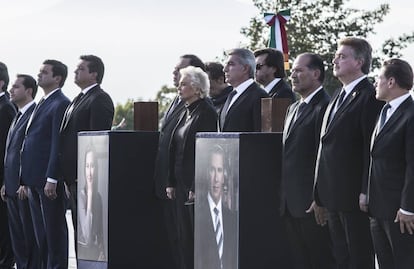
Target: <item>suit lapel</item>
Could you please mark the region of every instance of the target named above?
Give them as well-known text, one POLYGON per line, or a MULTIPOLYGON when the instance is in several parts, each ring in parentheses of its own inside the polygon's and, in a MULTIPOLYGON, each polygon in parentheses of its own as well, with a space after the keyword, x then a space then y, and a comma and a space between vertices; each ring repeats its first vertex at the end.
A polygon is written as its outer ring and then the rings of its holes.
POLYGON ((365 78, 359 82, 354 88, 346 97, 342 104, 338 109, 330 122, 329 121, 330 114, 332 113, 331 109, 333 109, 341 89, 337 90, 335 98, 328 106, 327 111, 330 113, 326 113, 324 119, 324 123, 322 128, 324 128, 323 132, 321 132, 321 135, 325 135, 327 133, 332 129, 331 127, 336 124, 338 117, 340 117, 343 112, 349 108, 349 106, 357 100, 359 95, 361 94, 361 90, 367 87, 367 83, 369 83, 367 78, 365 78), (325 123, 328 123, 328 126, 325 125, 325 123), (323 127, 326 126, 326 128, 323 127))
MULTIPOLYGON (((413 101, 409 96, 407 100, 403 101, 403 102, 391 116, 380 131, 378 133, 374 134, 374 139, 372 145, 372 149, 375 145, 375 143, 377 143, 388 131, 392 130, 393 124, 394 126, 403 115, 404 112, 407 108, 413 101)), ((375 129, 376 131, 378 128, 378 122, 375 129)))
MULTIPOLYGON (((226 116, 226 120, 228 118, 229 116, 239 104, 243 102, 245 98, 246 99, 249 95, 249 91, 252 90, 250 89, 256 86, 256 84, 254 81, 252 84, 248 86, 244 92, 238 97, 228 110, 226 116)), ((225 119, 225 123, 226 121, 225 119)), ((224 128, 224 125, 223 126, 224 128)))
POLYGON ((295 111, 296 111, 299 104, 299 101, 296 101, 295 103, 290 106, 288 111, 287 114, 284 127, 283 137, 283 141, 286 141, 290 133, 289 126, 290 126, 292 121, 294 117, 295 111))
POLYGON ((8 135, 6 148, 8 148, 8 145, 13 138, 16 132, 21 126, 25 124, 33 111, 35 105, 34 102, 20 118, 19 120, 12 129, 9 130, 9 135, 8 135))

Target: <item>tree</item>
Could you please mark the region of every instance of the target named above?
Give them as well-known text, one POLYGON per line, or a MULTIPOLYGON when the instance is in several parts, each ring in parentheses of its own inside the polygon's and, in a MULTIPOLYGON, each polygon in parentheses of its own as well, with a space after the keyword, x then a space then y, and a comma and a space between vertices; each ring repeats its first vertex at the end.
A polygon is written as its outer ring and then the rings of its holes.
MULTIPOLYGON (((241 28, 241 33, 249 39, 250 43, 248 46, 252 51, 267 46, 269 34, 269 27, 264 23, 263 14, 266 12, 286 9, 291 8, 291 18, 287 25, 290 63, 299 54, 305 52, 314 52, 320 54, 328 68, 326 74, 325 87, 330 93, 339 86, 339 82, 333 77, 332 68, 332 60, 337 47, 337 40, 346 36, 355 36, 366 37, 370 34, 375 34, 374 26, 383 21, 383 19, 388 13, 390 9, 388 4, 382 4, 376 9, 368 11, 345 7, 344 4, 348 0, 316 0, 312 1, 294 0, 252 0, 254 4, 260 11, 259 15, 250 20, 250 26, 241 28)), ((374 55, 373 68, 379 68, 382 59, 401 56, 399 51, 414 41, 414 31, 413 33, 404 35, 396 39, 389 39, 385 41, 381 51, 382 55, 374 55)))
POLYGON ((120 129, 129 130, 133 130, 134 122, 134 109, 133 111, 134 104, 134 100, 129 98, 125 104, 120 104, 118 103, 115 108, 114 118, 113 122, 114 126, 120 125, 119 124, 123 121, 121 120, 125 119, 123 126, 118 126, 120 127, 115 129, 120 130, 120 129))
POLYGON ((159 119, 160 121, 163 117, 169 106, 169 105, 177 93, 177 89, 174 87, 168 87, 167 85, 163 85, 161 89, 157 92, 156 99, 158 101, 159 107, 159 119))

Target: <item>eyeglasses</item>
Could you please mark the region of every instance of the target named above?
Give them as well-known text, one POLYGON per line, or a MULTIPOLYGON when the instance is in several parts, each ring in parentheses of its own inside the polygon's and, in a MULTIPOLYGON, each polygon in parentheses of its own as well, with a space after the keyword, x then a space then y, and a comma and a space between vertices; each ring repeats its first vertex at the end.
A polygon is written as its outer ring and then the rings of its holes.
POLYGON ((256 70, 260 70, 265 64, 256 64, 256 70))

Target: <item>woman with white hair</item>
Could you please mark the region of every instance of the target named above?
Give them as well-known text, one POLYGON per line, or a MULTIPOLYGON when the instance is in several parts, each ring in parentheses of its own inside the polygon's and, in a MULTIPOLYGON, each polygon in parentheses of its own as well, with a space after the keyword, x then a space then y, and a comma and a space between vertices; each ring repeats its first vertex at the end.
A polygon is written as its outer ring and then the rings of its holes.
POLYGON ((206 99, 209 88, 209 82, 208 75, 198 67, 189 66, 180 70, 181 77, 178 89, 178 93, 186 108, 180 116, 180 118, 173 132, 169 146, 170 158, 169 181, 166 190, 168 198, 174 200, 176 215, 176 222, 178 234, 177 246, 179 255, 178 259, 181 268, 190 269, 194 267, 194 237, 193 214, 193 206, 185 206, 186 202, 194 200, 195 155, 195 137, 197 132, 212 132, 217 130, 217 114, 210 100, 206 99))

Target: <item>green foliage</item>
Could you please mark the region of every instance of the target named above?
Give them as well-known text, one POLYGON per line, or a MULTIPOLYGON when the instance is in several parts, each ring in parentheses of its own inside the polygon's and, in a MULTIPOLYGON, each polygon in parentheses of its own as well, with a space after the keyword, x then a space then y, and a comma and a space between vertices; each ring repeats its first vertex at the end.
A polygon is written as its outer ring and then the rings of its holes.
POLYGON ((121 104, 117 103, 115 110, 113 124, 114 126, 113 129, 120 130, 133 130, 134 128, 134 109, 133 111, 134 105, 134 100, 129 98, 125 104, 121 104), (123 125, 116 128, 114 128, 114 127, 119 125, 124 117, 125 120, 123 125))
POLYGON ((161 89, 157 92, 156 99, 158 101, 159 109, 159 119, 160 121, 163 117, 169 106, 169 105, 176 95, 178 90, 174 87, 170 87, 170 89, 167 85, 163 85, 161 89))
MULTIPOLYGON (((338 39, 348 36, 353 36, 366 37, 370 34, 375 34, 374 28, 376 24, 382 22, 385 15, 387 15, 390 9, 388 4, 383 4, 371 11, 349 8, 344 6, 345 0, 317 0, 311 1, 293 0, 289 1, 283 0, 252 0, 254 4, 259 10, 259 14, 250 20, 250 26, 241 28, 241 33, 245 35, 250 41, 248 48, 255 50, 267 46, 270 27, 268 27, 264 21, 263 16, 264 12, 276 12, 285 9, 291 8, 291 18, 287 25, 290 63, 299 54, 305 52, 314 52, 320 54, 328 68, 325 83, 325 88, 331 92, 338 87, 339 83, 333 76, 332 71, 332 60, 337 47, 337 43, 338 39)), ((401 56, 399 51, 414 41, 414 32, 409 35, 404 35, 396 39, 390 39, 385 41, 382 51, 383 57, 376 55, 373 62, 373 69, 378 68, 382 59, 401 56)))

